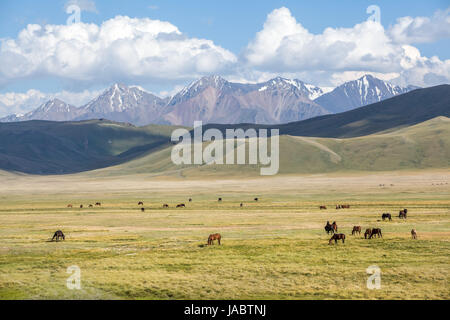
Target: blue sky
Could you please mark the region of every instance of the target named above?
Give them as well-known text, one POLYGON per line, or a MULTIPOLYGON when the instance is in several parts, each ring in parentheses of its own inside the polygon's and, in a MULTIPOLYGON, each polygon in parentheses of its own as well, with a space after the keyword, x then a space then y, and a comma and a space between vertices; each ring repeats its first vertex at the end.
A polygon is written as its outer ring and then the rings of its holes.
POLYGON ((140 85, 157 94, 166 95, 199 76, 217 72, 229 80, 255 82, 276 75, 298 78, 322 86, 334 86, 359 75, 368 72, 400 84, 432 85, 449 81, 450 56, 449 25, 448 0, 412 1, 301 1, 297 0, 289 1, 175 1, 171 0, 157 1, 134 0, 130 1, 70 0, 81 7, 81 20, 90 36, 97 39, 102 33, 90 30, 88 25, 102 26, 105 21, 132 28, 153 28, 161 34, 171 34, 170 43, 156 35, 155 46, 162 50, 156 54, 149 48, 138 43, 133 53, 126 50, 136 42, 149 40, 146 35, 129 34, 126 45, 121 41, 96 53, 98 45, 95 40, 83 46, 60 49, 67 39, 67 32, 53 44, 54 56, 39 57, 46 47, 35 47, 62 34, 58 31, 52 31, 43 36, 45 25, 64 26, 69 15, 65 12, 69 0, 12 1, 0 0, 0 36, 1 41, 0 68, 0 115, 6 112, 2 95, 10 93, 9 107, 12 93, 24 93, 33 88, 43 94, 64 91, 69 99, 71 93, 86 93, 85 98, 115 82, 140 85), (370 17, 365 11, 370 4, 380 7, 382 31, 373 26, 357 27, 370 17), (86 48, 105 59, 115 56, 111 63, 96 69, 98 62, 87 65, 83 60, 89 60, 89 56, 74 51, 84 52, 86 48), (182 55, 187 57, 185 61, 176 56, 165 56, 173 54, 173 40, 178 37, 184 50, 182 55), (30 25, 40 25, 43 29, 31 31, 26 41, 19 42, 18 34, 30 25), (385 39, 371 49, 363 42, 373 34, 375 42, 387 35, 385 39), (414 23, 407 27, 399 25, 397 18, 410 17, 414 23), (171 26, 150 26, 149 20, 167 21, 171 26), (136 52, 139 57, 137 63, 122 60, 136 52), (117 15, 137 19, 129 22, 118 21, 117 15), (336 31, 323 33, 328 27, 336 31), (65 66, 70 72, 58 71, 65 66), (57 65, 63 61, 70 66, 57 65), (382 50, 390 54, 383 57, 382 50), (73 57, 64 56, 68 51, 73 57), (364 65, 367 60, 373 61, 364 65))

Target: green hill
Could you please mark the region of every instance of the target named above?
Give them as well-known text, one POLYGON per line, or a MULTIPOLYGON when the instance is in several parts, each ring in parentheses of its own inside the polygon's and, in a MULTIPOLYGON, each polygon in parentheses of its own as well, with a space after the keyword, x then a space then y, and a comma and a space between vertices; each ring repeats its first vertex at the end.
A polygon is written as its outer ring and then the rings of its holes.
POLYGON ((144 154, 165 146, 169 146, 170 133, 175 127, 156 126, 138 127, 127 124, 101 120, 90 120, 92 121, 69 122, 32 121, 0 124, 0 170, 14 171, 37 174, 61 174, 79 172, 113 165, 125 162, 144 154))
MULTIPOLYGON (((450 168, 450 119, 446 117, 437 118, 409 127, 386 133, 376 134, 360 137, 339 139, 335 138, 313 138, 309 137, 285 136, 280 136, 280 174, 311 173, 320 173, 344 171, 384 171, 410 169, 450 168)), ((120 165, 91 172, 88 174, 100 176, 145 174, 154 175, 169 175, 185 177, 238 177, 259 175, 259 165, 199 165, 177 166, 173 164, 170 157, 172 147, 168 147, 120 165)))

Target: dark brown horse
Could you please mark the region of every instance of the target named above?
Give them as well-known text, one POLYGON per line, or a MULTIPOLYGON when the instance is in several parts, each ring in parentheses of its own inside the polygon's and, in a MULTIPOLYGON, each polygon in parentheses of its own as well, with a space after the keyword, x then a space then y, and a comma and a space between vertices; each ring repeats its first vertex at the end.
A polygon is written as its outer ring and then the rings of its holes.
POLYGON ((328 235, 331 231, 331 233, 334 233, 334 228, 333 230, 332 226, 329 221, 327 221, 326 226, 324 228, 328 235))
POLYGON ((389 219, 390 222, 392 219, 392 217, 390 213, 384 213, 383 212, 382 217, 383 222, 385 219, 389 219))
POLYGON ((372 231, 372 229, 368 228, 367 228, 364 234, 364 237, 365 239, 370 238, 372 231))
POLYGON ((380 228, 373 228, 371 231, 371 233, 369 239, 370 239, 375 236, 379 237, 378 238, 382 237, 382 233, 380 228))
POLYGON ((80 209, 84 208, 83 207, 83 205, 80 205, 80 209))
POLYGON ((189 202, 192 202, 192 198, 189 198, 189 202))
POLYGON ((258 198, 254 198, 254 201, 258 202, 256 201, 260 200, 258 198))
POLYGON ((209 235, 207 245, 213 245, 214 240, 217 240, 219 245, 221 244, 221 235, 218 233, 214 234, 209 235))
POLYGON ((100 202, 96 202, 95 205, 96 206, 101 206, 101 203, 100 202))
POLYGON ((404 209, 399 211, 399 216, 398 216, 401 220, 402 218, 405 219, 407 218, 407 209, 404 209))
POLYGON ((169 208, 169 205, 167 204, 163 204, 163 208, 169 208))
POLYGON ((243 207, 243 203, 240 203, 240 207, 243 207))
POLYGON ((345 208, 349 209, 350 207, 350 205, 346 204, 345 205, 341 205, 342 210, 343 209, 347 209, 345 208))
POLYGON ((72 204, 68 204, 67 207, 69 208, 73 208, 73 205, 72 204))
POLYGON ((333 240, 335 241, 335 243, 336 245, 338 240, 342 240, 342 243, 345 243, 345 234, 339 233, 340 234, 336 233, 330 238, 329 243, 330 246, 333 240))
POLYGON ((186 207, 185 204, 179 204, 175 207, 178 208, 184 207, 182 208, 186 207))
POLYGON ((336 233, 338 230, 337 224, 334 220, 333 223, 331 225, 332 228, 334 233, 336 233))
POLYGON ((141 212, 145 212, 145 208, 143 206, 141 209, 141 212))
POLYGON ((360 236, 361 232, 361 226, 354 226, 352 231, 352 235, 355 235, 357 232, 360 236))
POLYGON ((218 202, 222 202, 222 198, 218 198, 218 202))
POLYGON ((417 239, 417 234, 415 229, 412 229, 411 232, 412 239, 417 239))
POLYGON ((326 210, 328 208, 326 206, 322 205, 318 207, 320 208, 318 209, 322 210, 326 210))
POLYGON ((64 241, 65 240, 65 236, 61 230, 57 230, 54 234, 54 235, 51 241, 54 241, 56 238, 56 242, 57 240, 58 242, 61 237, 64 241))
POLYGON ((89 208, 93 208, 93 205, 91 204, 89 204, 89 208))
POLYGON ((145 204, 141 201, 137 203, 139 204, 137 205, 143 205, 145 204))

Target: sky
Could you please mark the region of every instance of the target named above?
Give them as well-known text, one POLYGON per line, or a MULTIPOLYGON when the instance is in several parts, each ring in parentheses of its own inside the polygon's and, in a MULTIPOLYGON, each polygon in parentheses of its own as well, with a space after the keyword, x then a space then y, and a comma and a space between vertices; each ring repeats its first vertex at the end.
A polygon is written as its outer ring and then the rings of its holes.
POLYGON ((214 1, 134 0, 130 1, 100 0, 0 0, 0 116, 29 111, 50 98, 57 97, 76 106, 82 105, 116 82, 139 86, 159 96, 167 96, 173 94, 192 81, 206 75, 217 74, 236 82, 262 82, 277 76, 294 78, 323 87, 333 87, 357 78, 367 73, 399 85, 430 86, 450 82, 450 4, 448 0, 410 1, 320 1, 280 1, 276 0, 266 1, 214 1))

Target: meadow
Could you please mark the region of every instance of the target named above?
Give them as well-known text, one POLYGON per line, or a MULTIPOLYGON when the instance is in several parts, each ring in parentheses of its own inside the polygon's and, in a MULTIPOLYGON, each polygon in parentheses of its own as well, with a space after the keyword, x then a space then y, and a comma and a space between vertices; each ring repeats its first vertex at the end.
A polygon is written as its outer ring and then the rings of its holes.
POLYGON ((216 179, 208 177, 186 179, 172 176, 148 176, 142 175, 100 178, 86 174, 59 176, 34 176, 0 173, 0 299, 450 299, 450 174, 442 170, 400 172, 297 175, 246 178, 233 177, 216 179), (329 236, 323 230, 327 220, 337 222, 340 231, 347 235, 346 244, 328 245, 329 236), (353 225, 382 228, 383 239, 365 240, 363 236, 351 236, 353 225), (81 290, 70 290, 66 287, 67 267, 77 265, 81 271, 81 290), (381 270, 381 290, 368 290, 366 268, 376 264, 381 270), (205 246, 208 235, 217 232, 222 234, 222 245, 205 246), (64 230, 66 241, 48 242, 57 229, 64 230), (400 221, 397 217, 400 208, 408 208, 408 219, 400 221), (392 222, 380 221, 382 212, 393 213, 392 222), (350 203, 351 209, 335 210, 336 203, 350 203), (417 229, 418 240, 411 240, 411 228, 417 229), (98 201, 103 202, 101 207, 85 208, 98 201), (144 201, 145 212, 140 211, 138 201, 144 201), (185 203, 187 208, 175 209, 177 203, 185 203), (170 208, 162 209, 162 203, 170 204, 170 208), (326 205, 328 210, 319 210, 319 205, 326 205), (223 202, 218 204, 217 197, 223 197, 223 202), (66 208, 70 202, 75 208, 66 208))

